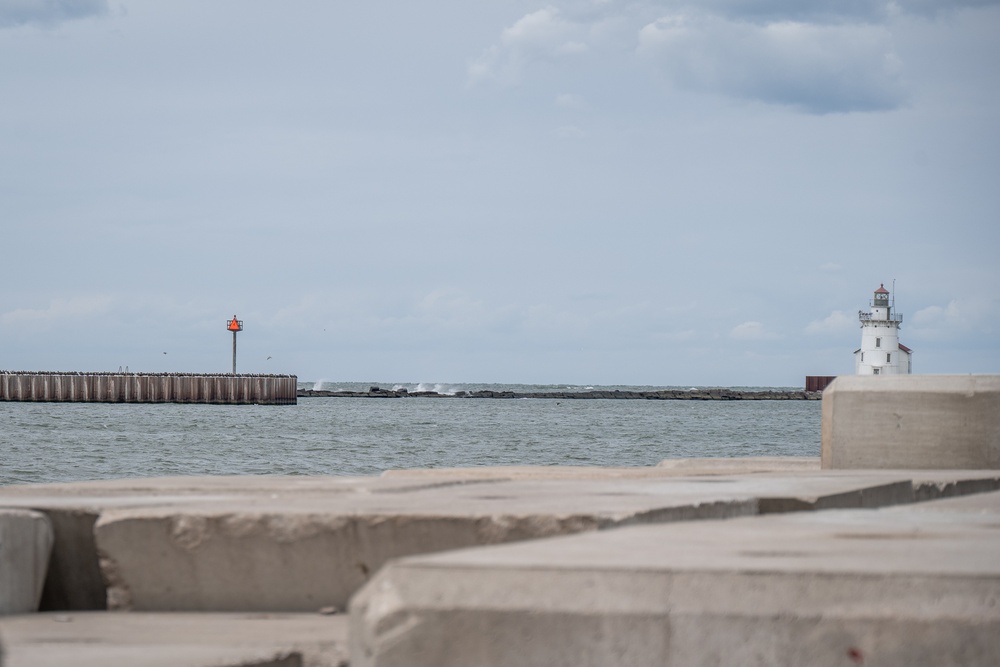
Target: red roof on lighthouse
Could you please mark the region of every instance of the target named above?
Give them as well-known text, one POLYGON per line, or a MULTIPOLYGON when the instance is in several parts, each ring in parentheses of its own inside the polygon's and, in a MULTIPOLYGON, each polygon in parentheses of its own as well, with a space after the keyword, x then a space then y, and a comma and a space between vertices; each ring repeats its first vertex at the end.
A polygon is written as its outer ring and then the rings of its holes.
POLYGON ((874 292, 877 294, 889 294, 889 291, 884 288, 884 284, 880 284, 880 288, 879 288, 874 292))

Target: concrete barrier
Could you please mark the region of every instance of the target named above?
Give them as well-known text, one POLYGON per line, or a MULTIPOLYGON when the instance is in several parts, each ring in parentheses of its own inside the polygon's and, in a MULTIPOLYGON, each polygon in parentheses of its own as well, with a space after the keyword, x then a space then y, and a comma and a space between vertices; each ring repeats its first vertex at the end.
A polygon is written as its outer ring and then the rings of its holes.
POLYGON ((822 402, 822 468, 827 469, 1000 469, 1000 375, 938 376, 900 375, 896 376, 839 376, 824 392, 822 402))
POLYGON ((0 634, 5 640, 6 654, 2 667, 135 667, 347 667, 346 617, 338 615, 302 614, 155 614, 92 612, 68 613, 47 613, 0 617, 0 634))
POLYGON ((833 508, 872 508, 1000 488, 1000 471, 824 471, 807 469, 767 473, 756 459, 748 467, 736 462, 724 467, 620 469, 509 468, 509 478, 482 478, 482 469, 450 469, 437 474, 372 478, 300 477, 256 477, 161 478, 0 487, 0 505, 42 511, 50 517, 57 536, 42 608, 53 610, 106 608, 151 611, 310 611, 329 606, 344 608, 349 597, 390 559, 416 554, 636 525, 833 508))
POLYGON ((42 592, 53 540, 52 529, 47 518, 42 513, 13 509, 0 509, 0 614, 15 614, 37 611, 42 592))
POLYGON ((350 601, 351 667, 397 667, 629 666, 836 667, 847 665, 995 665, 1000 652, 1000 492, 953 500, 935 511, 918 504, 877 511, 843 510, 648 526, 406 558, 389 564, 350 601))
POLYGON ((148 611, 188 610, 197 611, 266 610, 309 612, 327 606, 344 609, 350 596, 390 559, 412 554, 531 539, 639 523, 749 515, 758 511, 753 495, 736 490, 721 491, 695 484, 677 485, 673 493, 644 491, 624 482, 587 483, 553 480, 544 482, 501 482, 390 487, 380 492, 377 487, 333 499, 300 497, 149 508, 105 510, 94 527, 104 580, 108 583, 108 609, 148 611))

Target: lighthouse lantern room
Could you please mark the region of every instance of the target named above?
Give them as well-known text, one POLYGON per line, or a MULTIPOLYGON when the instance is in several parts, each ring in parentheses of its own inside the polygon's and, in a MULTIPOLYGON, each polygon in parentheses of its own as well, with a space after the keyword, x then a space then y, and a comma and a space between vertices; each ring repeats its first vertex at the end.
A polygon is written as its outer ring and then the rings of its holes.
POLYGON ((859 310, 859 316, 862 332, 861 347, 855 351, 855 374, 863 375, 911 374, 911 350, 899 342, 899 331, 903 317, 894 311, 894 301, 890 302, 890 292, 882 284, 875 292, 868 312, 859 310))

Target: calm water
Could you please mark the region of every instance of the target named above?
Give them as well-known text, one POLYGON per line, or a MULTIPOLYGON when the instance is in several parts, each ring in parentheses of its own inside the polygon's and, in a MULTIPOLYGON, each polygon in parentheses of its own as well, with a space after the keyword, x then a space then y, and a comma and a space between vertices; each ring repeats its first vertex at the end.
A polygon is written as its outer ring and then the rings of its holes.
MULTIPOLYGON (((404 399, 303 398, 294 406, 244 406, 47 403, 0 403, 0 484, 175 475, 285 474, 300 475, 370 475, 392 468, 504 465, 565 465, 650 466, 666 458, 750 456, 818 456, 820 447, 820 401, 689 401, 414 398, 404 399)), ((367 387, 367 383, 323 383, 323 389, 367 387)), ((540 391, 566 388, 510 385, 503 388, 540 391)), ((462 391, 456 387, 438 387, 439 391, 462 391)))

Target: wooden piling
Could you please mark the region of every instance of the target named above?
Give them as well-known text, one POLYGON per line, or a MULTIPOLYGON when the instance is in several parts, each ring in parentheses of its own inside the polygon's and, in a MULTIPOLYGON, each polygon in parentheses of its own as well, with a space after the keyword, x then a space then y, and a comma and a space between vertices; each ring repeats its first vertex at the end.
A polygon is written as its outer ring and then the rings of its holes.
POLYGON ((57 402, 168 403, 249 404, 275 405, 297 403, 297 377, 293 375, 138 373, 52 373, 48 372, 0 371, 0 401, 57 402))

